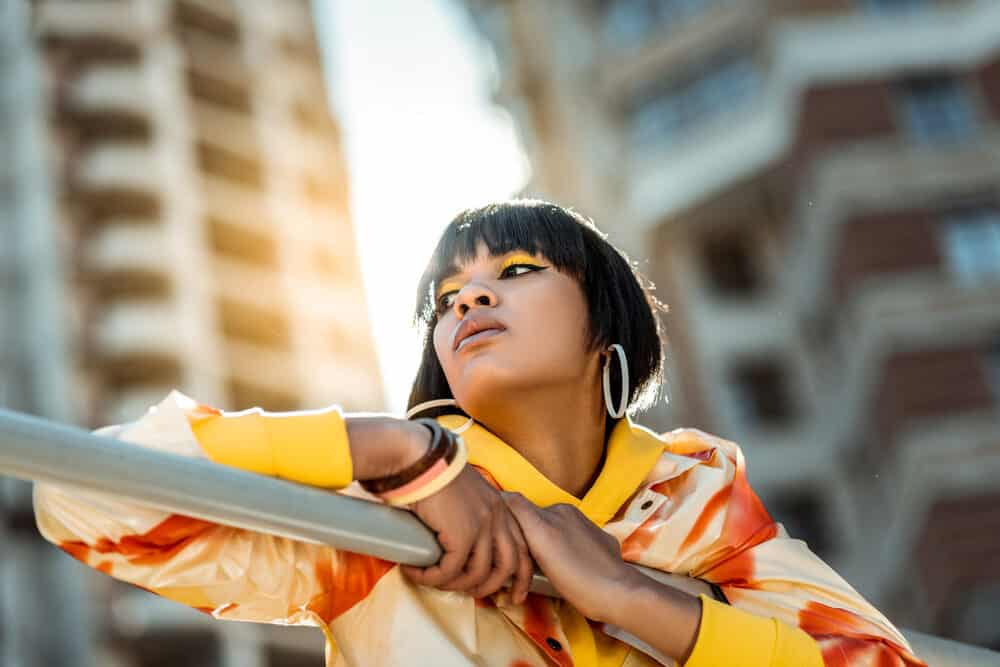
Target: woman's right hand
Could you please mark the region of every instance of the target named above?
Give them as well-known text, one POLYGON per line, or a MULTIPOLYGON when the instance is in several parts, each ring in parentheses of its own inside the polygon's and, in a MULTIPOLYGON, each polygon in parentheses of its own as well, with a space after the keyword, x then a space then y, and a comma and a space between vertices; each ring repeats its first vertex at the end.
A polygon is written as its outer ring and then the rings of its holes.
POLYGON ((447 590, 464 592, 477 598, 487 596, 502 588, 508 579, 512 580, 511 591, 513 603, 520 604, 526 598, 534 569, 532 558, 520 526, 497 490, 492 486, 471 466, 467 466, 456 479, 439 492, 413 505, 413 512, 435 532, 444 553, 438 563, 426 568, 402 566, 404 573, 415 583, 447 590))
MULTIPOLYGON (((443 552, 441 559, 434 565, 425 568, 401 566, 404 573, 415 583, 447 590, 464 592, 475 597, 485 597, 499 590, 510 578, 512 599, 516 603, 523 602, 535 568, 520 526, 497 491, 472 466, 467 466, 455 479, 439 492, 414 504, 411 509, 436 535, 443 552)), ((346 420, 356 479, 368 479, 397 472, 418 459, 429 445, 430 435, 426 427, 414 422, 384 417, 356 417, 346 420)))

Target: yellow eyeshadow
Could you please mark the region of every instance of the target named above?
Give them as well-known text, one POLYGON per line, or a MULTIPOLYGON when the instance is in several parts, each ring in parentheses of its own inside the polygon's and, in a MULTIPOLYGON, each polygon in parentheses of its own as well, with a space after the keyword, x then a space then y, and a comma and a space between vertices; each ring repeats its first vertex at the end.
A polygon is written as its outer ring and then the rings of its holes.
POLYGON ((462 286, 460 282, 454 281, 448 281, 441 284, 437 291, 436 297, 438 298, 442 295, 451 291, 456 291, 460 290, 462 286))
POLYGON ((501 265, 500 270, 502 271, 508 267, 515 264, 522 264, 526 263, 531 264, 537 264, 538 260, 530 254, 524 253, 516 253, 505 258, 501 265))
MULTIPOLYGON (((526 263, 531 264, 538 264, 538 260, 530 254, 522 253, 515 253, 506 257, 501 264, 498 271, 501 272, 508 267, 513 265, 526 263)), ((448 292, 460 290, 463 285, 459 281, 449 280, 442 283, 438 288, 435 295, 437 299, 448 292)))

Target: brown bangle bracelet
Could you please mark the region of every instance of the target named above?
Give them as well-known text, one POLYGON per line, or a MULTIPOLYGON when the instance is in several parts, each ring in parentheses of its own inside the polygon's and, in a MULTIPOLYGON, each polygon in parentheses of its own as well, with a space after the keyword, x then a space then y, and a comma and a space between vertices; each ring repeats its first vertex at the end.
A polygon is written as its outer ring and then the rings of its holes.
POLYGON ((454 434, 440 426, 435 420, 427 418, 414 420, 427 428, 431 434, 430 444, 426 452, 414 463, 398 473, 374 479, 360 481, 361 486, 367 491, 376 495, 388 492, 401 487, 414 480, 435 464, 438 460, 443 458, 448 459, 453 457, 456 449, 456 440, 454 434))

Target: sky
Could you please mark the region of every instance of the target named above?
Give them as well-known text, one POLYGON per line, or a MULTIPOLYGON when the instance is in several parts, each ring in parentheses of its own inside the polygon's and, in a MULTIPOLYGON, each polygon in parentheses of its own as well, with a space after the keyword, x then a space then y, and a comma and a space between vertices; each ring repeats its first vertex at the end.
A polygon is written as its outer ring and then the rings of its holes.
POLYGON ((342 125, 346 145, 353 221, 370 315, 389 411, 402 412, 419 359, 420 339, 411 322, 416 285, 441 230, 461 209, 516 195, 528 179, 529 168, 510 115, 491 101, 495 69, 491 53, 456 0, 314 0, 319 35, 323 48, 333 110, 342 125))

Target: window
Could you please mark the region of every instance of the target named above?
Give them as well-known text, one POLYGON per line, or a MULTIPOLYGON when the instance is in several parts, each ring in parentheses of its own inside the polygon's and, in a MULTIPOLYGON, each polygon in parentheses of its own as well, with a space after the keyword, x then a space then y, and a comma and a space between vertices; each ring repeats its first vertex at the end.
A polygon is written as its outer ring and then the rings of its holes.
POLYGON ((952 77, 944 76, 928 76, 909 80, 902 85, 901 96, 901 103, 905 126, 910 138, 921 143, 957 142, 971 138, 975 129, 975 120, 971 101, 962 85, 952 77))
POLYGON ((753 95, 760 86, 761 77, 756 63, 748 53, 725 55, 694 76, 682 80, 666 88, 641 97, 633 109, 632 128, 633 140, 636 146, 644 146, 650 143, 660 144, 674 140, 681 131, 714 117, 753 95))
POLYGON ((702 262, 707 281, 712 290, 722 296, 751 296, 760 286, 759 275, 752 252, 751 242, 745 233, 735 232, 729 234, 708 239, 702 249, 702 262))
POLYGON ((792 538, 804 540, 813 552, 822 555, 829 553, 831 544, 830 533, 820 497, 806 490, 783 493, 767 505, 775 520, 784 526, 792 538))
POLYGON ((161 629, 155 627, 137 636, 124 640, 116 647, 125 657, 124 663, 138 667, 167 667, 172 665, 183 664, 193 667, 207 667, 220 664, 223 655, 215 631, 200 629, 181 630, 161 629))
POLYGON ((1000 280, 1000 211, 994 206, 966 211, 952 215, 945 219, 943 236, 944 248, 947 263, 959 283, 964 286, 973 287, 987 282, 1000 280))
POLYGON ((728 0, 614 0, 607 4, 605 30, 611 41, 620 46, 639 46, 658 31, 667 30, 728 0))
POLYGON ((993 390, 995 398, 1000 401, 1000 336, 997 336, 987 350, 985 356, 985 362, 987 378, 993 390))
POLYGON ((786 425, 794 416, 795 410, 787 382, 785 369, 775 360, 755 360, 740 364, 733 370, 730 383, 737 419, 743 424, 760 427, 770 427, 786 425))
POLYGON ((866 9, 874 13, 891 13, 925 8, 929 5, 928 0, 864 0, 863 4, 866 9))

